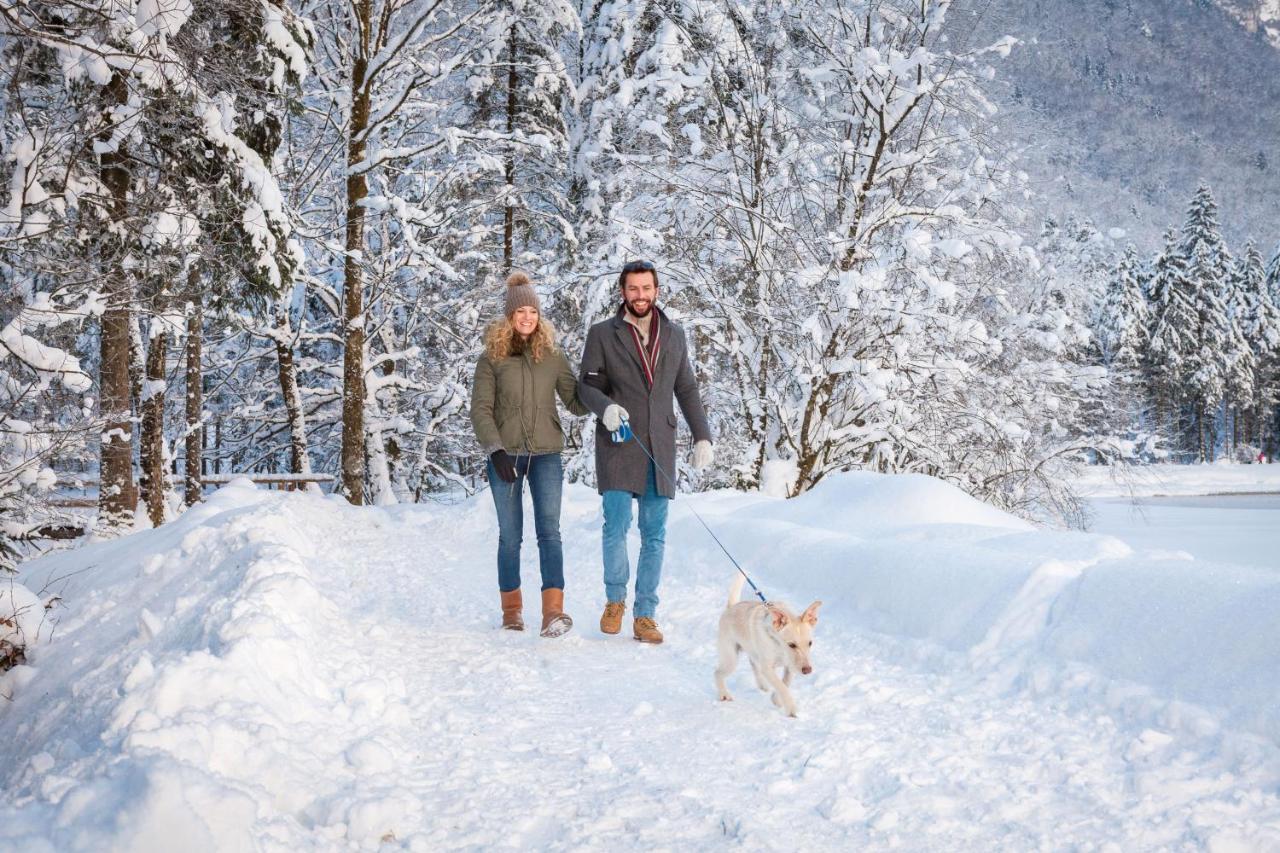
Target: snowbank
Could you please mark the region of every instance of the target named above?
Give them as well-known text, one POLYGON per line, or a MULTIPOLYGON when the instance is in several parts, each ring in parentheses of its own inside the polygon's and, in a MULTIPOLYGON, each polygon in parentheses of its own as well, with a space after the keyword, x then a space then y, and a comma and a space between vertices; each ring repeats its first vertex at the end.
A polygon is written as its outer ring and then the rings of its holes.
POLYGON ((1263 493, 1280 493, 1280 464, 1238 464, 1226 460, 1211 464, 1132 466, 1115 470, 1107 466, 1089 466, 1077 484, 1083 495, 1090 498, 1197 495, 1258 492, 1263 493))
POLYGON ((335 695, 333 669, 357 656, 340 607, 318 593, 306 566, 344 509, 334 500, 288 501, 238 480, 168 526, 29 563, 24 575, 65 591, 68 608, 51 642, 30 647, 24 683, 5 682, 6 693, 16 694, 0 721, 6 791, 27 790, 33 801, 0 818, 0 848, 32 850, 194 850, 254 850, 292 808, 305 802, 311 774, 322 768, 316 752, 341 751, 358 735, 352 724, 363 704, 386 700, 373 688, 365 698, 335 695))
MULTIPOLYGON (((1280 704, 1274 690, 1280 676, 1280 574, 1248 567, 1187 560, 1185 554, 1135 551, 1116 537, 1039 529, 977 501, 949 485, 927 477, 849 473, 791 501, 693 496, 699 510, 767 594, 824 599, 824 614, 880 633, 926 640, 967 655, 971 676, 997 678, 1010 685, 1038 687, 1065 679, 1103 691, 1111 678, 1142 688, 1153 702, 1180 700, 1206 706, 1227 724, 1248 728, 1280 741, 1280 704)), ((715 562, 715 545, 678 500, 673 508, 673 537, 695 544, 701 560, 715 562)))

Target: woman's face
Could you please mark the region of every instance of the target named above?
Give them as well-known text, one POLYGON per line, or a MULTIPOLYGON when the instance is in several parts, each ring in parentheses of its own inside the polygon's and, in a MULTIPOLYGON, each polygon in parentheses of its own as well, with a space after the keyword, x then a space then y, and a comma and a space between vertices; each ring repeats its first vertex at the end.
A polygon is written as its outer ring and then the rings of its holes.
POLYGON ((537 326, 539 318, 539 313, 537 309, 531 306, 524 306, 517 309, 511 317, 511 323, 516 333, 523 337, 527 337, 533 333, 537 326))

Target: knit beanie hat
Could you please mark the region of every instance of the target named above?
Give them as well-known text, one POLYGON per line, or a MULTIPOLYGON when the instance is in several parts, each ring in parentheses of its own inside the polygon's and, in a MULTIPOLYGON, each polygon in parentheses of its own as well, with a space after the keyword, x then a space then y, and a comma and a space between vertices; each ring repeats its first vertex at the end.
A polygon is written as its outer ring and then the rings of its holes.
POLYGON ((511 272, 506 281, 507 287, 505 302, 505 314, 509 319, 520 307, 533 307, 541 313, 540 302, 527 274, 519 270, 511 272))

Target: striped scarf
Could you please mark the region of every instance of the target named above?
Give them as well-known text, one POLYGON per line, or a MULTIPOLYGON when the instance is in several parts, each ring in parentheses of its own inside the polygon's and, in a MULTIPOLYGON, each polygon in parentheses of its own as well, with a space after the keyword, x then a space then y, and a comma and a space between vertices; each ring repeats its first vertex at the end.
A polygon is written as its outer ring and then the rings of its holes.
MULTIPOLYGON (((654 376, 659 355, 661 332, 660 314, 655 306, 650 310, 651 317, 647 348, 641 337, 640 332, 635 324, 623 320, 630 330, 642 365, 647 384, 651 390, 654 383, 654 376)), ((628 310, 624 304, 622 311, 628 310)))

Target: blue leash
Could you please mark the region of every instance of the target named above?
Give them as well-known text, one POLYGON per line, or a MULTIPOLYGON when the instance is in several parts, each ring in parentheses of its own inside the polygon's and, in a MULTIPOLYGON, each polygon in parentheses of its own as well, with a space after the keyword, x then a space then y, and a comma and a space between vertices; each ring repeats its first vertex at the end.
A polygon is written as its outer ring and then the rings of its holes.
MULTIPOLYGON (((621 443, 633 438, 637 444, 658 472, 668 479, 674 492, 676 487, 674 479, 660 465, 645 445, 634 433, 629 426, 629 422, 624 419, 619 428, 611 433, 611 439, 616 443, 621 443)), ((714 532, 691 504, 689 509, 744 578, 761 601, 768 605, 768 601, 714 532)))

